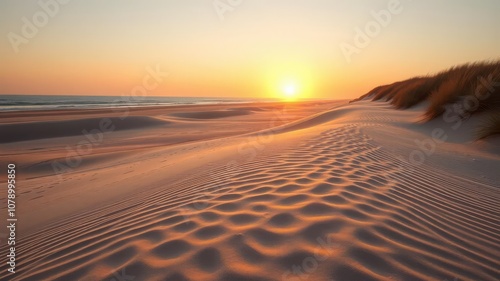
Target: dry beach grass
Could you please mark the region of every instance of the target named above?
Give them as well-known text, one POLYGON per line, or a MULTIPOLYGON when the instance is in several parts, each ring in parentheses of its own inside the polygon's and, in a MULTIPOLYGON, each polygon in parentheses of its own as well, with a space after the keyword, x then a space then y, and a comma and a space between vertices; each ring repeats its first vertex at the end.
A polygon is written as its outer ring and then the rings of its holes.
POLYGON ((454 108, 460 118, 467 118, 471 115, 486 112, 482 117, 487 125, 478 127, 478 137, 483 138, 498 133, 493 124, 497 121, 496 115, 500 110, 500 62, 485 62, 466 64, 454 67, 434 75, 413 78, 388 85, 379 86, 358 99, 370 98, 374 100, 386 100, 399 109, 410 108, 422 102, 427 102, 426 110, 424 116, 427 121, 443 115, 447 108, 454 108))

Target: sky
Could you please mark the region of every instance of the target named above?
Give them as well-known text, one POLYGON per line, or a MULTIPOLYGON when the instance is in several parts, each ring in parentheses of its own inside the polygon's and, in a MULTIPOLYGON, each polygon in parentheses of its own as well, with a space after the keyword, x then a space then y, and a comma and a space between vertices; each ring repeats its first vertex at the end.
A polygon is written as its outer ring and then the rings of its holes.
POLYGON ((496 0, 344 0, 114 0, 40 0, 36 1, 2 0, 0 4, 0 65, 0 94, 101 95, 130 95, 142 87, 149 96, 171 96, 269 98, 283 97, 345 99, 358 97, 376 86, 420 75, 431 74, 458 64, 482 60, 496 60, 500 58, 500 1, 496 0), (157 79, 145 86, 145 80, 151 79, 155 70, 157 79))

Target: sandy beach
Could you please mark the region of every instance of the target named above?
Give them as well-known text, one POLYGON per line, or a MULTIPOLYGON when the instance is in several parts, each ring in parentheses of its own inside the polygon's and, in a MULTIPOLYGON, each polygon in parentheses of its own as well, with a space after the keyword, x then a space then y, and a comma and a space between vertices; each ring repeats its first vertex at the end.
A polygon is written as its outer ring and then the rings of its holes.
POLYGON ((31 0, 23 1, 0 1, 1 64, 0 71, 0 257, 0 281, 500 281, 500 58, 499 53, 500 1, 326 0, 283 1, 233 0, 105 1, 31 0))
MULTIPOLYGON (((500 251, 499 141, 498 136, 475 142, 470 133, 475 121, 466 122, 456 131, 440 118, 422 125, 418 122, 423 110, 422 105, 406 110, 394 110, 389 103, 362 100, 349 104, 345 101, 325 101, 131 108, 118 110, 106 109, 0 113, 1 163, 17 163, 18 195, 17 275, 9 278, 4 263, 0 275, 1 280, 93 280, 439 280, 498 280, 500 251)), ((7 212, 2 201, 2 220, 7 212)), ((7 251, 6 245, 1 246, 2 253, 7 251)))

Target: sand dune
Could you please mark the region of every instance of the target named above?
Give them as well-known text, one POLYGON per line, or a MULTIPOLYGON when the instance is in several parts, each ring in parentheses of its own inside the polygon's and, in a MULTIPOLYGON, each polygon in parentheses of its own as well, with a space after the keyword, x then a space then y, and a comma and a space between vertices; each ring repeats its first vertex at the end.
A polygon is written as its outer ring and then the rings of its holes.
MULTIPOLYGON (((407 161, 412 152, 421 148, 413 140, 427 140, 435 128, 447 129, 447 124, 439 123, 423 128, 414 123, 422 111, 395 111, 387 103, 361 101, 349 105, 323 106, 311 111, 310 106, 298 105, 289 110, 283 124, 273 123, 273 127, 247 125, 252 131, 166 146, 156 146, 118 157, 98 159, 64 177, 62 182, 48 175, 24 181, 33 194, 49 187, 57 191, 24 196, 24 219, 31 227, 26 226, 19 243, 19 271, 12 280, 120 280, 124 275, 139 280, 447 280, 497 280, 500 275, 500 209, 499 176, 496 170, 500 156, 469 140, 449 138, 446 142, 437 144, 433 152, 419 165, 407 161), (70 199, 78 195, 81 207, 70 199), (102 202, 95 202, 94 196, 105 198, 102 202)), ((270 116, 266 110, 195 110, 191 108, 183 113, 171 112, 167 116, 191 119, 213 117, 214 127, 226 123, 233 125, 270 116), (248 112, 252 114, 225 114, 248 112)), ((186 122, 184 130, 188 132, 195 124, 186 122)), ((489 146, 498 147, 498 140, 488 141, 489 146)), ((2 265, 1 279, 8 278, 2 265)))
POLYGON ((251 110, 243 109, 230 109, 226 110, 206 111, 187 112, 183 112, 173 113, 170 115, 172 116, 191 119, 203 119, 201 120, 209 119, 213 119, 229 117, 251 114, 251 110))
POLYGON ((53 121, 39 122, 17 123, 0 125, 0 143, 5 143, 23 141, 28 141, 40 139, 56 138, 82 135, 82 131, 90 131, 95 128, 113 131, 117 131, 139 129, 157 126, 163 126, 169 124, 166 121, 144 116, 133 116, 125 118, 113 117, 104 119, 102 118, 95 118, 79 119, 63 121, 53 121))

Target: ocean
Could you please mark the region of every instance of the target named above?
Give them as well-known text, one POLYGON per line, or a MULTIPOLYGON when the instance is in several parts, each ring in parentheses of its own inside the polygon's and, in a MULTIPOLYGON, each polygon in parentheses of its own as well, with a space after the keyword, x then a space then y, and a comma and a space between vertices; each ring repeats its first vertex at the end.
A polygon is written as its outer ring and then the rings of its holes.
POLYGON ((152 106, 167 106, 184 105, 207 104, 240 103, 247 103, 261 101, 273 101, 273 99, 253 99, 231 98, 188 97, 157 97, 151 96, 134 99, 132 97, 108 96, 66 96, 44 95, 0 95, 0 111, 21 111, 65 109, 81 109, 102 108, 125 107, 152 106))

